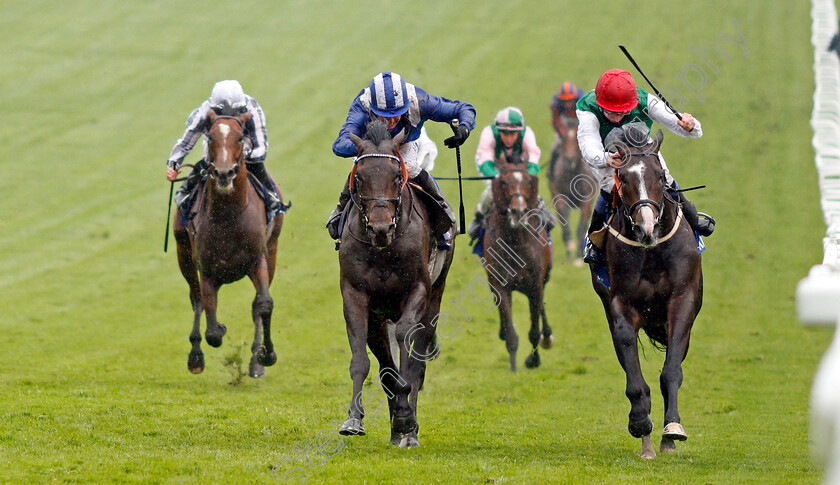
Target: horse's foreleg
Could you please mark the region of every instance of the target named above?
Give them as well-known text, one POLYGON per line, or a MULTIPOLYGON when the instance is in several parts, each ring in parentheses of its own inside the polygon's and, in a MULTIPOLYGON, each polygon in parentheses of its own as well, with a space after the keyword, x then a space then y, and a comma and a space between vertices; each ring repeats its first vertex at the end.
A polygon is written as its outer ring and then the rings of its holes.
MULTIPOLYGON (((388 324, 384 318, 373 315, 369 319, 368 345, 380 364, 379 382, 386 396, 389 410, 389 422, 393 418, 396 399, 397 384, 401 380, 403 386, 408 385, 399 375, 391 350, 390 333, 387 328, 388 324)), ((391 444, 398 445, 401 439, 401 435, 392 431, 391 444)))
POLYGON ((254 271, 249 275, 256 290, 256 295, 252 305, 252 315, 255 333, 251 349, 252 355, 248 373, 252 377, 262 377, 265 373, 264 366, 272 366, 276 361, 276 356, 271 338, 271 319, 273 308, 273 300, 269 292, 270 274, 266 258, 261 258, 254 271))
POLYGON ((660 377, 660 389, 663 396, 665 409, 663 437, 660 446, 660 451, 671 451, 675 449, 674 440, 686 440, 687 436, 682 426, 678 409, 678 392, 683 380, 683 373, 681 365, 687 354, 689 344, 690 332, 696 312, 694 291, 689 293, 673 297, 669 303, 668 312, 668 341, 665 360, 660 377))
POLYGON ((392 421, 392 434, 402 434, 403 438, 400 447, 411 447, 420 445, 416 437, 418 427, 416 413, 416 400, 422 381, 426 361, 434 356, 429 353, 429 345, 434 329, 430 322, 420 321, 426 309, 428 293, 428 289, 424 283, 419 282, 412 289, 404 301, 401 315, 395 326, 397 341, 401 348, 400 365, 400 374, 405 380, 407 385, 397 386, 393 420, 392 421))
POLYGON ((633 308, 628 305, 619 297, 613 297, 610 302, 610 310, 613 315, 611 329, 615 350, 620 363, 626 374, 626 395, 631 404, 628 428, 631 435, 637 438, 641 438, 650 434, 653 428, 653 423, 650 418, 650 410, 651 406, 650 389, 643 377, 639 361, 637 342, 637 332, 641 325, 641 315, 633 308))
POLYGON ((343 435, 364 435, 365 431, 362 420, 364 416, 364 411, 362 399, 362 388, 370 368, 370 362, 366 348, 366 342, 368 334, 369 302, 368 295, 355 289, 348 284, 342 284, 342 291, 344 315, 346 322, 346 329, 352 354, 349 371, 353 384, 352 398, 348 410, 348 419, 340 426, 339 433, 343 435))
POLYGON ((190 300, 194 315, 193 325, 189 338, 192 347, 188 359, 188 368, 191 373, 197 374, 202 372, 205 366, 203 353, 200 345, 202 340, 200 330, 201 316, 203 309, 200 284, 196 267, 193 259, 192 250, 187 231, 180 223, 180 216, 176 213, 174 227, 179 267, 190 288, 190 300))
POLYGON ((532 348, 531 352, 526 359, 525 364, 527 368, 537 368, 540 364, 539 345, 542 339, 542 334, 540 330, 540 319, 543 308, 543 292, 540 284, 530 292, 528 296, 531 321, 531 326, 529 332, 529 338, 532 348))
POLYGON ((503 287, 497 289, 500 297, 498 308, 500 316, 500 325, 499 338, 505 341, 507 350, 509 354, 510 367, 512 372, 516 372, 516 355, 518 348, 518 336, 516 332, 512 317, 512 302, 511 291, 503 287))
POLYGON ((207 322, 205 333, 205 338, 208 344, 214 347, 220 347, 222 343, 222 339, 226 332, 226 326, 217 321, 216 313, 217 307, 217 299, 218 287, 208 278, 202 276, 201 281, 201 300, 205 311, 207 322))

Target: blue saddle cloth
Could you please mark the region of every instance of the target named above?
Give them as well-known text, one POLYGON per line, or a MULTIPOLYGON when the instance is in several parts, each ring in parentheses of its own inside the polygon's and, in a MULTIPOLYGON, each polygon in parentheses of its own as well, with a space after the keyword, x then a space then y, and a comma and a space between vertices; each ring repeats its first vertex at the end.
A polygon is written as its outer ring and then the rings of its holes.
MULTIPOLYGON (((610 281, 607 274, 606 270, 605 265, 597 265, 593 267, 593 271, 595 272, 596 278, 599 282, 608 288, 610 288, 610 281)), ((706 249, 705 243, 700 235, 695 231, 694 234, 696 239, 698 254, 703 253, 706 249)), ((585 239, 584 244, 588 244, 588 235, 585 239)))

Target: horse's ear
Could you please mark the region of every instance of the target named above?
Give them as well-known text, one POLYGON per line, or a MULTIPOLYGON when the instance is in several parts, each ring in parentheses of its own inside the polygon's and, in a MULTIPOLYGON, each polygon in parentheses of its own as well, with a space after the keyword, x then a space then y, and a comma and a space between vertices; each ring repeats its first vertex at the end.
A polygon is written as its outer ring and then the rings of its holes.
POLYGON ((361 148, 363 140, 358 136, 350 132, 349 136, 351 140, 354 144, 356 147, 358 153, 361 154, 361 148))
POLYGON ((402 129, 393 139, 393 143, 396 149, 401 145, 405 139, 407 135, 406 129, 402 129))
POLYGON ((208 112, 208 119, 211 125, 213 124, 218 117, 219 115, 212 109, 211 108, 208 112))
POLYGON ((659 129, 655 137, 654 142, 654 148, 653 152, 655 153, 658 152, 664 139, 664 135, 661 129, 659 129))
POLYGON ((237 118, 240 122, 243 125, 247 123, 251 118, 252 117, 251 113, 246 111, 246 112, 238 116, 237 118))

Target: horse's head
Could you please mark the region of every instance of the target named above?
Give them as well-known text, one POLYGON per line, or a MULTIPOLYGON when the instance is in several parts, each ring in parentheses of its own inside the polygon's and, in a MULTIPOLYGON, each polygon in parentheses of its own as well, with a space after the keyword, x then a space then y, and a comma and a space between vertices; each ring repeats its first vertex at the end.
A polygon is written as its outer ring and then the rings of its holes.
POLYGON ((384 122, 375 120, 367 125, 367 131, 364 140, 351 133, 350 138, 356 146, 358 155, 350 179, 353 201, 364 221, 366 233, 376 248, 385 248, 393 241, 400 212, 401 193, 407 182, 408 176, 405 164, 399 156, 399 148, 406 136, 405 132, 400 133, 392 140, 384 122))
POLYGON ((617 189, 622 203, 620 209, 631 224, 634 235, 637 241, 646 247, 653 247, 658 243, 659 221, 662 215, 665 198, 666 175, 659 161, 658 152, 663 140, 663 134, 660 129, 652 142, 645 133, 643 142, 626 139, 624 143, 617 144, 617 151, 622 157, 623 162, 620 168, 616 169, 617 189))
POLYGON ((500 165, 500 175, 492 181, 493 200, 496 208, 506 219, 511 228, 515 228, 523 222, 523 217, 532 209, 537 208, 538 198, 538 177, 530 175, 527 171, 526 164, 517 160, 518 163, 509 163, 503 159, 500 165))
POLYGON ((578 120, 561 116, 560 119, 560 123, 564 130, 563 151, 563 157, 567 160, 579 160, 581 157, 581 152, 577 140, 578 120))
POLYGON ((237 175, 241 172, 244 153, 244 146, 245 140, 243 127, 252 115, 247 112, 237 116, 228 116, 218 115, 211 109, 209 116, 210 128, 207 135, 208 141, 208 174, 214 181, 216 190, 227 194, 234 190, 233 182, 237 175))

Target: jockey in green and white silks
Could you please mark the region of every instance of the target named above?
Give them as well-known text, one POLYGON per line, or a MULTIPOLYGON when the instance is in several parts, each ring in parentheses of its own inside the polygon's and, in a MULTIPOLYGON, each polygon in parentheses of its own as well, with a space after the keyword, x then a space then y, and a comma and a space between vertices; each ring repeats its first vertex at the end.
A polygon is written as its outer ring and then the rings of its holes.
MULTIPOLYGON (((630 123, 642 123, 650 130, 654 122, 663 126, 673 133, 683 137, 698 138, 702 136, 701 123, 688 113, 683 113, 680 121, 666 106, 664 102, 655 96, 637 87, 629 72, 613 68, 602 75, 595 88, 578 101, 576 113, 579 121, 578 132, 578 141, 583 159, 587 162, 598 180, 600 193, 593 212, 589 233, 598 230, 606 223, 614 180, 614 169, 620 165, 621 157, 610 147, 604 147, 607 136, 614 128, 620 128, 630 123)), ((715 221, 710 217, 699 217, 694 205, 687 200, 683 192, 677 192, 679 186, 671 175, 660 151, 658 156, 666 177, 666 182, 673 197, 682 204, 686 219, 697 233, 704 236, 712 235, 715 221)), ((588 240, 584 260, 589 263, 599 264, 603 262, 601 251, 588 240)))
MULTIPOLYGON (((497 177, 499 173, 496 164, 503 158, 509 162, 515 162, 520 161, 527 164, 528 173, 535 176, 540 172, 539 162, 541 151, 537 144, 535 135, 532 129, 525 124, 524 115, 517 107, 507 107, 498 112, 492 125, 486 126, 481 133, 475 156, 475 164, 480 174, 489 177, 497 177)), ((467 232, 472 240, 477 238, 484 218, 492 206, 492 180, 485 180, 486 187, 481 196, 475 210, 475 218, 470 222, 467 232)), ((555 226, 555 219, 540 197, 540 207, 548 231, 555 226)))

